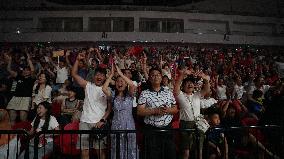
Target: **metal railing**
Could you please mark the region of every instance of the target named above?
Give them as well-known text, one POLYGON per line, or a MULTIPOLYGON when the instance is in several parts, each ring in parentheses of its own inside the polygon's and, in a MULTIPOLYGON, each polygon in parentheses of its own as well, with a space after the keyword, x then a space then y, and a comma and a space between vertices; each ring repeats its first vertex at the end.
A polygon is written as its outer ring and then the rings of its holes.
MULTIPOLYGON (((84 135, 91 135, 88 141, 88 146, 87 150, 90 158, 103 158, 101 152, 102 151, 95 151, 92 149, 104 150, 106 158, 125 159, 139 158, 145 159, 149 159, 152 152, 149 148, 153 143, 158 145, 160 153, 156 153, 160 159, 168 158, 171 150, 169 147, 174 147, 174 156, 179 159, 184 154, 180 147, 181 142, 180 137, 180 132, 187 132, 196 137, 193 139, 195 143, 198 143, 200 139, 200 131, 193 129, 155 129, 151 130, 147 129, 142 129, 140 130, 64 130, 55 131, 51 130, 37 133, 34 138, 33 143, 25 142, 24 145, 29 145, 31 146, 26 146, 22 155, 27 159, 35 159, 44 157, 47 158, 81 158, 82 152, 85 149, 81 147, 84 143, 84 135), (95 139, 98 144, 97 147, 93 145, 95 139), (100 134, 104 134, 102 138, 97 137, 100 134), (47 138, 50 140, 49 141, 41 140, 47 138), (105 145, 101 145, 102 140, 105 145)), ((250 157, 255 159, 268 158, 284 158, 283 149, 284 151, 284 143, 283 128, 278 126, 270 125, 264 126, 252 126, 240 127, 218 128, 212 128, 207 131, 203 145, 202 154, 203 158, 209 158, 211 153, 215 153, 215 149, 209 144, 209 141, 214 142, 214 134, 223 133, 226 138, 228 149, 227 155, 229 159, 233 159, 246 158, 250 157)), ((0 134, 17 134, 17 140, 21 139, 19 135, 24 135, 26 139, 31 137, 27 135, 27 132, 19 130, 1 130, 0 134)), ((191 150, 194 155, 189 158, 199 158, 200 147, 195 145, 191 150)), ((221 142, 216 144, 221 148, 221 156, 225 154, 223 147, 224 142, 221 142)), ((7 150, 7 156, 9 156, 9 150, 7 150)))
MULTIPOLYGON (((0 130, 0 139, 3 140, 7 139, 7 144, 4 144, 0 146, 0 158, 3 159, 16 159, 21 158, 20 156, 22 155, 22 158, 28 159, 29 158, 29 154, 27 153, 25 154, 22 152, 29 151, 29 139, 30 137, 28 132, 24 130, 0 130), (6 137, 3 136, 7 135, 6 136, 6 137)), ((4 141, 3 141, 4 143, 6 142, 4 141)))

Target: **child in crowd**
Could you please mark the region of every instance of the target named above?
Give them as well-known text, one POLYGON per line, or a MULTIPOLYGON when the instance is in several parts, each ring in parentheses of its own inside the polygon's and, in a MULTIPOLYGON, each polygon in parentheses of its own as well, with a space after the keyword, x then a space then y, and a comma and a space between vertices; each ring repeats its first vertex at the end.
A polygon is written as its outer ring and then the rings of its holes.
POLYGON ((78 113, 80 104, 80 102, 77 98, 76 96, 77 92, 75 87, 71 86, 69 86, 68 88, 67 86, 68 96, 62 103, 61 106, 61 117, 60 121, 62 125, 65 125, 71 122, 74 115, 78 113))
POLYGON ((223 129, 220 128, 220 117, 218 112, 216 111, 214 112, 210 112, 209 117, 209 121, 211 129, 210 128, 207 132, 207 151, 204 156, 208 155, 208 158, 211 159, 228 159, 228 146, 227 142, 223 129))

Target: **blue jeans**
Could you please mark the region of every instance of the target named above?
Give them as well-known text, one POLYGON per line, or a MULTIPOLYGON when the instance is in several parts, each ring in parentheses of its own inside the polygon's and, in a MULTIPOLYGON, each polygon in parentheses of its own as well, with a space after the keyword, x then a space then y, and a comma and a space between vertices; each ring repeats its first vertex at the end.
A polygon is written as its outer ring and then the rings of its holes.
MULTIPOLYGON (((51 154, 51 153, 53 150, 53 142, 50 142, 48 143, 43 147, 38 148, 38 159, 42 159, 45 156, 51 154)), ((34 159, 34 148, 36 148, 32 145, 30 145, 29 148, 29 159, 34 159)), ((23 152, 19 158, 22 159, 24 159, 25 152, 23 152)))

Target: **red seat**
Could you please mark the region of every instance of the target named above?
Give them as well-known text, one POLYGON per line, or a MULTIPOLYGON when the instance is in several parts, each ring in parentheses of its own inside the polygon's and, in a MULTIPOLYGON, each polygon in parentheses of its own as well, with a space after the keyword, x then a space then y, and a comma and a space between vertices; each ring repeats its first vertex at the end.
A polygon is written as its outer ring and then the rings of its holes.
MULTIPOLYGON (((23 121, 21 122, 15 123, 12 127, 13 130, 19 130, 19 129, 23 130, 30 131, 32 127, 31 123, 27 121, 23 121)), ((27 142, 29 139, 24 134, 20 134, 19 136, 20 144, 21 142, 20 152, 22 152, 28 145, 27 146, 27 142)))
POLYGON ((32 127, 31 122, 27 121, 24 121, 16 123, 12 126, 13 131, 14 130, 23 129, 27 131, 30 131, 32 127))
MULTIPOLYGON (((80 149, 77 149, 76 147, 78 139, 78 134, 61 134, 60 137, 60 141, 59 145, 62 153, 65 155, 79 155, 80 153, 80 149)), ((78 121, 67 124, 64 128, 64 130, 79 130, 79 123, 78 121)))
POLYGON ((52 112, 52 116, 53 114, 57 119, 61 114, 61 103, 57 101, 53 101, 52 104, 51 108, 52 112))

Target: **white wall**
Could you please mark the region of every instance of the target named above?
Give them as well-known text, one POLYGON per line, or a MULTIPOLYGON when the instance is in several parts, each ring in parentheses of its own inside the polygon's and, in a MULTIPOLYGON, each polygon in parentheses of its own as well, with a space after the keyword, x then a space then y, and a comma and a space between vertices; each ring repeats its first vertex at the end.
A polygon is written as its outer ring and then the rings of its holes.
POLYGON ((86 10, 82 11, 4 11, 0 12, 0 20, 19 18, 32 18, 34 21, 19 23, 23 27, 28 27, 20 29, 25 30, 20 34, 16 34, 12 27, 19 25, 14 22, 7 21, 4 23, 0 23, 1 28, 6 28, 11 26, 12 31, 8 33, 0 33, 0 42, 43 42, 52 41, 56 42, 75 41, 132 41, 179 42, 210 43, 241 44, 272 45, 284 45, 284 37, 280 37, 280 32, 283 31, 284 19, 265 17, 242 16, 232 15, 208 14, 177 12, 142 11, 103 11, 86 10), (134 17, 134 32, 126 33, 122 32, 118 33, 112 32, 108 33, 108 39, 101 39, 101 33, 91 32, 59 32, 47 33, 37 32, 39 18, 44 17, 82 17, 84 31, 87 31, 89 17, 134 17), (147 33, 139 32, 139 18, 167 18, 184 19, 184 25, 185 33, 147 33), (228 28, 232 33, 228 41, 224 41, 224 34, 228 28), (247 36, 238 32, 245 32, 250 35, 256 32, 264 33, 255 36, 247 36), (274 36, 275 29, 278 35, 274 36), (212 32, 212 30, 217 30, 216 32, 212 32))

